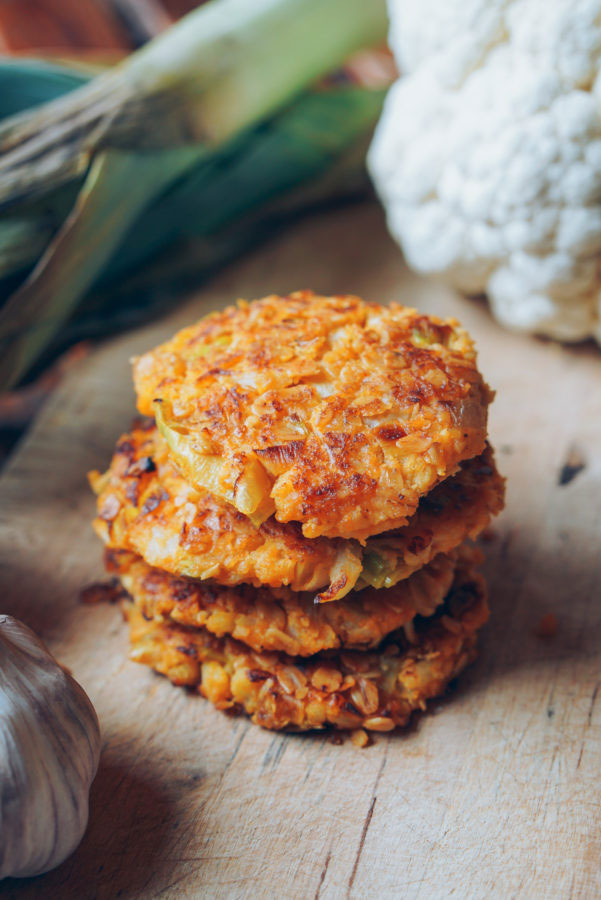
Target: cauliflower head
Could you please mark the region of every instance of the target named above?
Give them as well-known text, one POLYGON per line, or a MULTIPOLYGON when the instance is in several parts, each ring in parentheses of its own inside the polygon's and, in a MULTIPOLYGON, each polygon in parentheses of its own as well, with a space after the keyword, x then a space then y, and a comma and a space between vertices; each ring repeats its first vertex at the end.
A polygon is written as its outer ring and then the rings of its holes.
POLYGON ((422 273, 435 273, 465 293, 487 293, 497 318, 508 326, 572 342, 593 336, 601 343, 601 0, 401 0, 389 0, 391 45, 403 76, 391 88, 369 153, 368 166, 386 210, 390 230, 401 245, 408 263, 422 273))

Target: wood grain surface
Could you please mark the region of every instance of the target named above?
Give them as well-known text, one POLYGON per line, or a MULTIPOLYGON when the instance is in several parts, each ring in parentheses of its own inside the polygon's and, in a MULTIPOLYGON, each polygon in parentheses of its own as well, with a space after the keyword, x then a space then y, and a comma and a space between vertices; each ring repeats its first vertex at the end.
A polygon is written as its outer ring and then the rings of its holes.
POLYGON ((309 219, 230 268, 164 321, 104 345, 61 385, 13 457, 0 480, 0 546, 2 608, 31 624, 86 688, 98 711, 103 731, 103 756, 92 794, 89 829, 77 853, 54 872, 33 880, 3 882, 0 891, 4 897, 100 898, 131 897, 289 898, 454 897, 584 898, 601 896, 601 354, 593 345, 573 349, 505 332, 492 320, 485 303, 466 299, 407 272, 374 204, 364 204, 309 219), (239 296, 253 297, 302 287, 328 292, 354 292, 374 300, 400 300, 428 312, 456 315, 477 339, 482 370, 498 392, 489 423, 501 470, 508 478, 507 507, 485 547, 493 616, 481 639, 481 656, 449 697, 439 702, 406 733, 379 735, 369 749, 334 745, 326 735, 280 736, 217 712, 206 702, 127 660, 127 637, 117 608, 109 605, 84 606, 77 599, 82 587, 101 578, 101 549, 89 526, 94 504, 84 478, 88 468, 105 466, 115 440, 134 411, 128 358, 171 334, 175 328, 239 296), (540 619, 552 613, 558 621, 556 636, 537 636, 540 619))

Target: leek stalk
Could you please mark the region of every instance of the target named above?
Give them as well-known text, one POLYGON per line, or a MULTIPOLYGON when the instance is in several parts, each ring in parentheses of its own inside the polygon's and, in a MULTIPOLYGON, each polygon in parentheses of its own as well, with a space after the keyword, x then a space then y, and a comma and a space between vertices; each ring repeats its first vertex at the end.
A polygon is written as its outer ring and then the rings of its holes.
POLYGON ((385 0, 221 0, 211 0, 122 63, 70 93, 33 110, 13 116, 0 125, 0 207, 12 212, 21 203, 46 197, 62 186, 85 178, 74 206, 51 240, 31 274, 0 311, 0 387, 15 383, 52 339, 143 212, 173 184, 224 144, 275 112, 318 77, 342 63, 351 52, 383 38, 386 27, 385 0))

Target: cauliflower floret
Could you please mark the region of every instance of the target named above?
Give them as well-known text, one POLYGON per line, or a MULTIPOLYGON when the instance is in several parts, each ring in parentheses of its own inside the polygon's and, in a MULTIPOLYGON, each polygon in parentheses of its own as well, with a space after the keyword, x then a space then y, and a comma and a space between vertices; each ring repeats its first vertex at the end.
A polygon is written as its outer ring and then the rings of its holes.
POLYGON ((408 263, 420 272, 435 273, 467 293, 487 292, 497 318, 510 327, 549 335, 564 340, 578 340, 594 335, 601 343, 601 0, 421 0, 389 0, 392 46, 403 75, 390 92, 368 158, 372 178, 386 208, 390 230, 402 246, 408 263))

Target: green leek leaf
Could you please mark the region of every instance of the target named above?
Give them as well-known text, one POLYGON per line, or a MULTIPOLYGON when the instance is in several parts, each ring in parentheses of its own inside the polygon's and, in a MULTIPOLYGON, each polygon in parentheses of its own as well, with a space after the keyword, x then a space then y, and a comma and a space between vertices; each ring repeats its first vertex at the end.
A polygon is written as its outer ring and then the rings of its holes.
POLYGON ((320 75, 339 65, 350 52, 384 36, 386 21, 384 0, 368 4, 359 0, 212 0, 120 65, 71 91, 65 80, 66 95, 8 118, 0 127, 0 202, 4 207, 0 231, 0 278, 32 264, 43 245, 44 252, 24 283, 0 310, 0 387, 14 383, 49 344, 100 275, 111 281, 178 240, 209 236, 278 196, 323 173, 373 121, 382 98, 365 91, 337 96, 331 91, 307 93, 269 123, 257 126, 320 75), (70 213, 64 214, 64 198, 74 191, 79 195, 70 213), (34 213, 45 207, 44 228, 34 213))

